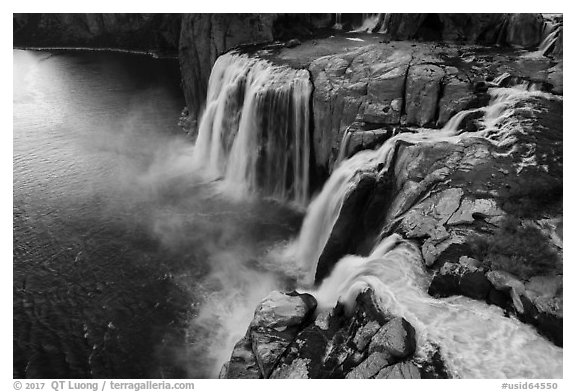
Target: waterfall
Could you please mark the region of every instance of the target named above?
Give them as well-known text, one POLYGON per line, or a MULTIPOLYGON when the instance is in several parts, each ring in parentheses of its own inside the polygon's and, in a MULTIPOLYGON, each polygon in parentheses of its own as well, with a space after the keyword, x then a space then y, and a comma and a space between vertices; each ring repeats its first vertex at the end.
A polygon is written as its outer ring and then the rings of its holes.
POLYGON ((383 19, 384 15, 379 13, 374 13, 370 14, 362 14, 362 25, 359 27, 350 32, 360 32, 375 33, 379 32, 383 19))
POLYGON ((443 357, 452 375, 461 378, 562 378, 562 350, 537 333, 534 328, 513 318, 505 317, 501 308, 460 296, 438 299, 428 296, 426 292, 429 283, 418 248, 395 233, 377 245, 368 257, 346 256, 338 262, 331 274, 313 294, 317 298, 320 308, 332 308, 339 299, 348 309, 353 306, 357 293, 368 287, 373 289, 382 308, 403 317, 414 326, 417 334, 417 355, 426 356, 432 341, 439 346, 443 357))
POLYGON ((350 142, 350 139, 353 133, 354 132, 350 131, 350 127, 348 127, 344 132, 341 142, 337 158, 335 162, 335 166, 338 166, 347 156, 348 147, 350 142))
MULTIPOLYGON (((478 301, 462 297, 435 299, 427 295, 428 277, 424 270, 419 248, 394 233, 376 245, 368 257, 349 255, 341 259, 330 274, 312 294, 317 298, 321 308, 331 308, 339 300, 349 307, 353 305, 356 295, 367 287, 373 288, 384 309, 406 318, 418 332, 418 354, 426 356, 432 342, 439 345, 452 374, 458 377, 507 378, 562 377, 562 350, 539 335, 533 328, 515 319, 505 317, 501 309, 478 301)), ((416 133, 401 133, 389 139, 377 150, 364 150, 343 161, 337 166, 320 193, 309 205, 299 236, 284 249, 283 258, 299 265, 301 273, 299 284, 303 287, 310 287, 313 283, 317 264, 347 197, 357 184, 363 172, 383 173, 393 170, 392 164, 395 147, 400 141, 412 144, 444 141, 455 143, 466 137, 482 137, 500 147, 515 143, 514 133, 522 131, 510 119, 519 102, 535 97, 555 99, 552 95, 537 91, 526 83, 510 88, 489 88, 492 99, 487 107, 463 111, 454 116, 441 130, 423 129, 416 133), (472 133, 458 133, 460 122, 473 111, 481 111, 480 131, 472 133)))
POLYGON ((511 153, 517 141, 515 134, 522 131, 522 125, 510 119, 518 103, 533 97, 540 97, 548 99, 560 99, 550 94, 539 91, 527 83, 523 83, 514 87, 489 89, 492 98, 488 106, 481 108, 461 111, 451 118, 441 130, 423 129, 415 133, 400 133, 389 139, 377 150, 364 150, 339 163, 316 198, 310 203, 298 238, 287 246, 282 257, 291 260, 301 266, 302 285, 309 285, 313 282, 316 266, 340 213, 343 204, 349 194, 356 186, 363 172, 379 172, 379 175, 389 171, 396 144, 402 142, 412 144, 447 141, 454 143, 464 137, 483 137, 490 141, 502 151, 506 148, 511 148, 506 154, 511 153), (478 111, 483 112, 483 118, 479 120, 481 131, 470 134, 457 130, 468 114, 478 111))
POLYGON ((337 220, 344 202, 349 194, 357 185, 363 172, 377 172, 379 167, 383 168, 379 170, 381 174, 391 169, 392 160, 396 144, 401 141, 411 143, 417 143, 427 141, 439 141, 452 139, 455 135, 455 131, 450 128, 440 130, 424 130, 418 133, 401 133, 389 139, 377 150, 364 150, 341 162, 330 176, 319 195, 308 206, 305 218, 298 238, 287 246, 283 252, 282 258, 294 262, 300 266, 300 283, 304 286, 310 286, 313 282, 317 264, 322 252, 328 241, 333 228, 337 220))
POLYGON ((336 13, 335 16, 335 23, 333 27, 332 28, 336 30, 342 30, 343 27, 341 18, 342 14, 340 13, 336 13))
POLYGON ((209 179, 223 179, 218 188, 234 198, 246 198, 259 191, 265 195, 303 205, 307 202, 309 189, 310 143, 310 110, 309 105, 312 87, 307 70, 297 70, 284 66, 276 66, 266 61, 231 52, 220 56, 214 65, 209 81, 206 107, 200 122, 198 136, 194 149, 193 168, 201 170, 209 179))

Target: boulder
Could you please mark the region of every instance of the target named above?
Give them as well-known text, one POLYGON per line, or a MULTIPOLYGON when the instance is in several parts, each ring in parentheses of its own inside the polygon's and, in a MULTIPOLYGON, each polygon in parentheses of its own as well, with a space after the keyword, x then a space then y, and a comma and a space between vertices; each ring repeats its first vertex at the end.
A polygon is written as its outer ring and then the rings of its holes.
POLYGON ((392 358, 390 354, 386 352, 373 352, 364 361, 354 368, 346 375, 346 379, 365 379, 373 377, 383 368, 387 366, 392 363, 392 358))
POLYGON ((421 379, 420 370, 411 362, 402 362, 384 368, 376 375, 375 379, 421 379))
POLYGON ((356 332, 352 340, 356 347, 358 351, 363 351, 367 348, 370 341, 376 333, 380 330, 381 326, 377 321, 373 320, 368 322, 367 324, 359 328, 356 332))
POLYGON ((251 323, 251 327, 259 327, 272 328, 278 331, 283 331, 290 327, 298 326, 307 318, 308 318, 315 309, 317 304, 313 296, 306 294, 300 294, 296 292, 284 293, 278 291, 274 291, 264 298, 255 310, 254 317, 251 323))
POLYGON ((385 352, 396 358, 404 358, 414 353, 416 346, 415 331, 411 324, 401 317, 395 317, 379 329, 372 338, 368 350, 369 353, 381 352, 385 352))

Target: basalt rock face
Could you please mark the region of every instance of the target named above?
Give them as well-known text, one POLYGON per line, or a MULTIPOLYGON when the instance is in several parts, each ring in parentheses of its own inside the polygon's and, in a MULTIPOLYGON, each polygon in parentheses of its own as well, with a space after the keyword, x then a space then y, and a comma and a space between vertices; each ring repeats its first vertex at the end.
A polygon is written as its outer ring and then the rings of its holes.
POLYGON ((273 40, 273 23, 275 16, 270 14, 183 14, 179 46, 179 55, 184 94, 192 119, 197 120, 203 106, 206 96, 208 81, 212 66, 219 55, 236 46, 250 43, 267 42, 273 40))
POLYGON ((290 39, 309 37, 314 31, 326 28, 332 21, 330 14, 295 14, 291 15, 275 14, 206 14, 183 14, 179 46, 179 57, 185 98, 190 111, 189 115, 193 123, 197 121, 204 105, 211 68, 218 56, 233 48, 243 45, 284 40, 290 43, 290 39))
POLYGON ((543 19, 541 14, 522 14, 391 14, 388 18, 387 31, 393 39, 400 40, 412 39, 430 41, 438 41, 487 44, 489 45, 498 44, 528 48, 538 46, 542 38, 542 31, 543 19))
POLYGON ((180 27, 180 14, 13 14, 14 36, 13 41, 15 46, 66 47, 93 47, 164 51, 177 51, 180 27))
MULTIPOLYGON (((440 141, 415 143, 397 142, 391 170, 384 173, 366 171, 362 175, 371 179, 371 190, 362 189, 365 204, 344 200, 344 206, 351 205, 338 219, 334 231, 320 259, 317 271, 322 271, 324 275, 316 276, 318 283, 326 276, 335 262, 345 254, 364 254, 369 247, 350 246, 342 250, 341 231, 365 238, 383 238, 395 232, 406 238, 419 242, 426 267, 436 272, 428 293, 437 296, 463 295, 497 304, 537 327, 539 331, 558 345, 562 345, 562 295, 555 282, 562 280, 561 256, 562 252, 561 228, 562 216, 562 102, 554 97, 536 95, 509 104, 510 116, 501 124, 506 131, 488 138, 463 137, 455 141, 440 141), (507 283, 496 284, 495 272, 503 268, 520 275, 519 288, 531 279, 539 280, 539 294, 533 293, 531 297, 507 283), (369 219, 380 224, 370 226, 357 224, 369 219), (332 239, 339 243, 340 247, 332 246, 332 239)), ((485 123, 472 119, 481 134, 485 123)))
MULTIPOLYGON (((297 302, 299 299, 288 299, 285 294, 277 293, 265 299, 256 311, 254 319, 246 336, 238 342, 229 363, 224 366, 221 374, 221 378, 249 378, 253 377, 278 378, 397 378, 411 379, 420 378, 422 374, 431 366, 425 363, 415 363, 414 358, 416 343, 414 327, 404 319, 390 314, 379 307, 371 289, 358 294, 353 309, 346 310, 343 305, 338 304, 332 309, 324 309, 317 311, 314 317, 300 318, 301 313, 295 306, 285 306, 289 302, 297 302), (290 329, 268 331, 270 338, 264 339, 259 336, 260 331, 267 328, 268 321, 276 316, 281 319, 301 320, 298 324, 290 323, 290 329), (263 318, 258 316, 264 308, 268 309, 268 316, 263 318), (260 365, 261 373, 256 373, 254 365, 255 361, 260 365), (247 344, 247 340, 252 340, 252 352, 247 344), (267 346, 262 346, 262 339, 266 342, 267 346)), ((312 305, 312 297, 305 294, 307 304, 312 305)))
POLYGON ((489 97, 485 94, 490 84, 485 82, 505 73, 511 74, 503 85, 524 79, 548 86, 557 91, 562 89, 561 65, 548 58, 519 59, 516 52, 490 52, 480 47, 393 42, 389 44, 369 45, 343 53, 325 56, 311 62, 309 67, 315 89, 313 95, 314 129, 314 149, 316 165, 331 173, 339 155, 350 156, 354 151, 340 152, 345 132, 368 131, 384 133, 388 130, 388 137, 396 129, 407 126, 443 127, 458 111, 484 105, 489 97), (553 72, 560 66, 559 72, 553 72))

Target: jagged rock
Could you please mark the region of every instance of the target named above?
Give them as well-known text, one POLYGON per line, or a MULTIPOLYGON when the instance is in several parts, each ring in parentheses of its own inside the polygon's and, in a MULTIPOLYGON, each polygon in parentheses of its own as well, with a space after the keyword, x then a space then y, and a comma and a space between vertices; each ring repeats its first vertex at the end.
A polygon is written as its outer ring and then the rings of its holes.
POLYGON ((230 361, 226 363, 221 372, 220 378, 237 379, 255 379, 262 378, 262 374, 258 365, 255 354, 252 350, 252 343, 250 337, 243 337, 235 346, 231 356, 230 361))
POLYGON ((390 354, 386 352, 372 352, 365 360, 352 370, 346 375, 346 379, 364 379, 373 377, 383 368, 387 366, 392 363, 392 358, 390 354))
POLYGON ((264 378, 268 378, 279 358, 284 352, 295 336, 295 333, 291 331, 284 331, 280 332, 271 328, 258 327, 252 330, 250 336, 252 343, 252 350, 255 355, 257 363, 264 378))
POLYGON ((297 358, 289 364, 283 364, 274 371, 270 378, 273 379, 306 379, 310 378, 309 376, 308 367, 310 363, 310 359, 297 358))
POLYGON ((407 322, 404 318, 399 317, 395 317, 378 330, 378 331, 372 338, 368 351, 369 353, 380 352, 386 352, 396 358, 404 358, 414 353, 416 346, 415 331, 411 324, 407 322))
POLYGON ((471 271, 475 271, 480 268, 482 267, 482 266, 481 262, 473 258, 466 256, 461 256, 459 260, 459 264, 471 271))
POLYGON ((306 294, 300 294, 296 292, 284 293, 277 291, 273 291, 259 304, 254 314, 254 317, 251 323, 251 327, 260 327, 273 328, 279 331, 287 330, 287 328, 300 325, 315 309, 317 304, 313 296, 306 294))
POLYGON ((369 290, 361 293, 357 297, 352 314, 347 313, 343 305, 339 304, 329 312, 325 312, 320 322, 309 325, 300 331, 281 358, 270 377, 275 378, 281 378, 296 374, 305 374, 310 378, 336 378, 343 377, 353 368, 359 365, 366 357, 366 349, 371 337, 387 320, 386 316, 376 303, 373 292, 369 290))
POLYGON ((434 275, 428 291, 430 295, 443 297, 453 295, 464 295, 476 299, 483 300, 487 298, 492 287, 484 272, 476 269, 470 269, 462 265, 454 263, 445 263, 442 267, 439 272, 434 275))
POLYGON ((509 292, 511 298, 515 309, 520 313, 524 313, 524 309, 521 296, 525 295, 525 285, 517 277, 505 271, 490 271, 486 273, 486 277, 495 288, 500 291, 509 292))
POLYGON ((440 89, 440 83, 444 76, 444 70, 436 65, 427 64, 411 66, 407 75, 406 97, 406 101, 407 123, 421 126, 434 124, 440 89))
POLYGON ((376 375, 375 379, 419 379, 421 378, 419 369, 411 362, 402 362, 384 368, 376 375))
POLYGON ((374 320, 367 323, 367 324, 359 328, 354 336, 353 340, 352 340, 356 347, 359 351, 363 351, 368 345, 373 337, 379 330, 381 328, 381 324, 374 320))

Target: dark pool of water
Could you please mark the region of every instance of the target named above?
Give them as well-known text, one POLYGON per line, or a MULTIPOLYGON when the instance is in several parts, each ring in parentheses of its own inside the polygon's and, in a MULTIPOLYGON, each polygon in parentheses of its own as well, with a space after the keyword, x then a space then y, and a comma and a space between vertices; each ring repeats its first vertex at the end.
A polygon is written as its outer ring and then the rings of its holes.
POLYGON ((258 202, 230 203, 214 195, 210 187, 187 168, 193 147, 176 126, 178 115, 184 104, 179 85, 178 63, 174 60, 160 60, 141 55, 98 52, 37 52, 14 50, 13 221, 13 246, 14 378, 110 378, 209 377, 207 359, 190 356, 211 351, 209 347, 198 349, 208 331, 195 332, 193 320, 204 300, 223 288, 206 278, 214 269, 214 252, 234 251, 240 245, 249 251, 238 255, 248 261, 272 244, 295 234, 301 217, 273 203, 258 202))

